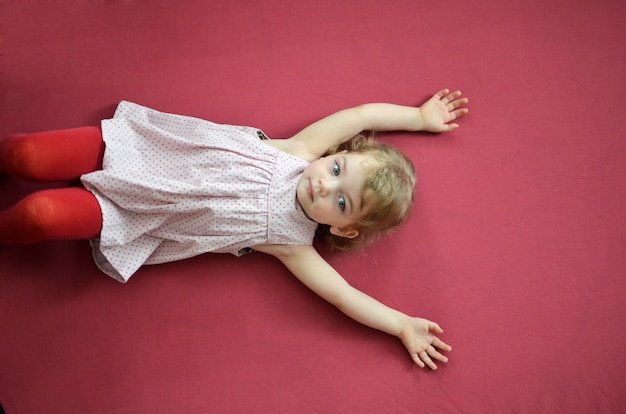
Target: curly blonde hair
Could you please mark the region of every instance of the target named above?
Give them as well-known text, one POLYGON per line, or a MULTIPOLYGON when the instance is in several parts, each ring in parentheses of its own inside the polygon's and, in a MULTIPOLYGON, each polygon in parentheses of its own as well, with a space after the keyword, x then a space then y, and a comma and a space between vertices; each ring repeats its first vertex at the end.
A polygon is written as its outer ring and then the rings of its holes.
POLYGON ((354 223, 350 227, 358 230, 359 235, 353 239, 330 234, 330 226, 321 224, 317 228, 317 236, 333 250, 347 251, 368 243, 390 232, 405 221, 411 210, 414 199, 414 190, 417 180, 415 168, 412 162, 397 149, 389 145, 378 142, 373 136, 358 135, 350 140, 329 150, 326 155, 331 155, 346 150, 352 153, 358 153, 370 155, 375 162, 365 164, 366 175, 363 182, 361 190, 362 197, 361 204, 365 213, 354 223))

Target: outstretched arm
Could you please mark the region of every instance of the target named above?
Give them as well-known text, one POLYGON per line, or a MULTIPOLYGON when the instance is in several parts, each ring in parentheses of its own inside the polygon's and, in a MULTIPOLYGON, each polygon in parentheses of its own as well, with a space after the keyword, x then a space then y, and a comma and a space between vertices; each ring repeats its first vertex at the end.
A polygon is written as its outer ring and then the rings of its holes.
POLYGON ((450 131, 458 127, 453 121, 469 111, 463 105, 468 102, 468 98, 461 98, 461 91, 450 92, 444 88, 419 107, 414 107, 382 103, 375 103, 365 104, 337 112, 310 125, 291 138, 279 142, 282 149, 302 158, 313 160, 319 158, 330 148, 346 141, 362 131, 391 131, 395 130, 441 132, 450 131))
POLYGON ((334 305, 351 318, 365 325, 395 336, 399 337, 416 364, 422 367, 428 366, 433 370, 437 368, 434 361, 447 362, 447 358, 438 351, 450 351, 452 348, 434 335, 444 333, 436 323, 422 318, 414 318, 388 307, 380 302, 352 287, 322 258, 312 246, 288 246, 266 245, 254 247, 255 249, 275 256, 302 282, 320 296, 334 305))

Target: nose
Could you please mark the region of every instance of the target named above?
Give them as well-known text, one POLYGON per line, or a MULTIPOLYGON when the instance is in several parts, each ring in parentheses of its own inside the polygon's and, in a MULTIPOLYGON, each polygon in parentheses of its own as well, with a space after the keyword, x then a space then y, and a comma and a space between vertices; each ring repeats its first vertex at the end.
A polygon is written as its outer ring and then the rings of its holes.
POLYGON ((319 182, 319 192, 322 197, 326 197, 327 195, 333 191, 334 184, 331 179, 329 182, 328 180, 320 179, 319 182))

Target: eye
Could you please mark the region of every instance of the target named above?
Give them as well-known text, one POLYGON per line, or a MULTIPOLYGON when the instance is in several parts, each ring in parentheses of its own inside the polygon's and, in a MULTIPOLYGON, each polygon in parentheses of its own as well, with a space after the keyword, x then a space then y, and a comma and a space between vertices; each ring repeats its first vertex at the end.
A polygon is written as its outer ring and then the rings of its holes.
POLYGON ((332 173, 333 171, 334 176, 339 176, 341 171, 340 166, 335 162, 332 168, 332 173))
POLYGON ((341 211, 344 211, 346 207, 346 203, 344 198, 340 196, 338 202, 339 207, 341 211))

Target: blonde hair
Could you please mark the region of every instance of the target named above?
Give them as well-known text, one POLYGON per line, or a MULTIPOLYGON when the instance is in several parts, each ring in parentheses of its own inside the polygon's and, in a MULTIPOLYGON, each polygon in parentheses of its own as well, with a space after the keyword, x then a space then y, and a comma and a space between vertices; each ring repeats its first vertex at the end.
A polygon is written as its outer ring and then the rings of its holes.
POLYGON ((361 190, 362 198, 361 203, 364 213, 356 222, 349 226, 358 231, 359 235, 353 239, 334 235, 330 233, 330 225, 318 225, 317 235, 332 249, 347 251, 377 239, 390 232, 405 221, 409 214, 414 200, 414 189, 417 181, 415 169, 413 163, 396 148, 376 141, 373 136, 366 137, 362 135, 358 135, 350 140, 329 150, 326 155, 330 155, 346 150, 352 153, 365 154, 371 156, 374 162, 365 164, 365 176, 361 190))

